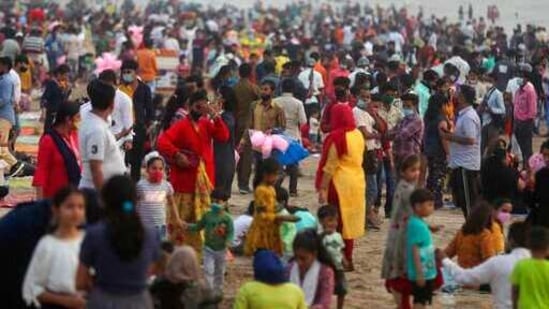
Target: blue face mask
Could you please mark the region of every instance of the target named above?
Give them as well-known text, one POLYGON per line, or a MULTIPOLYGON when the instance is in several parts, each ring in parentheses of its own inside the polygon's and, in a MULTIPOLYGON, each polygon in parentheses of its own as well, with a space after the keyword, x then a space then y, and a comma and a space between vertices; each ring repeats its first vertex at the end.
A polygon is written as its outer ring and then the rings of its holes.
POLYGON ((216 214, 220 213, 223 209, 223 206, 219 204, 215 203, 212 203, 211 206, 211 211, 216 214))
POLYGON ((404 117, 407 117, 415 114, 414 110, 410 108, 403 108, 402 111, 404 117))
POLYGON ((364 110, 365 109, 367 108, 368 104, 369 103, 361 99, 359 99, 356 104, 357 107, 364 110))
POLYGON ((131 83, 134 81, 134 77, 133 74, 122 74, 122 81, 126 83, 131 83))

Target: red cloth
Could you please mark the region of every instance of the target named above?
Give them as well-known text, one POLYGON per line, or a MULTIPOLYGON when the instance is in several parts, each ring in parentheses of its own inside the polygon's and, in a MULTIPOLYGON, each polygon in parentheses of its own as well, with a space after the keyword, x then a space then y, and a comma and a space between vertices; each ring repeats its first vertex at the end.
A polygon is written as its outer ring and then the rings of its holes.
MULTIPOLYGON (((41 137, 38 147, 38 153, 36 170, 33 179, 33 186, 42 188, 44 198, 51 198, 61 189, 69 185, 69 180, 64 160, 54 141, 50 135, 46 134, 41 137)), ((80 159, 78 145, 79 145, 77 132, 75 131, 65 138, 65 140, 76 156, 79 161, 80 159)))
MULTIPOLYGON (((207 174, 213 186, 215 186, 215 170, 213 154, 212 139, 222 142, 228 141, 229 137, 229 132, 227 127, 220 117, 212 121, 204 117, 199 120, 196 129, 190 118, 187 117, 177 122, 159 136, 157 146, 160 153, 170 162, 178 152, 184 150, 192 152, 201 158, 204 162, 207 174)), ((182 193, 194 193, 197 174, 197 167, 183 169, 172 164, 170 175, 170 181, 174 188, 175 192, 182 193)))
POLYGON ((338 157, 345 155, 347 151, 346 133, 355 129, 356 129, 356 125, 353 113, 351 107, 346 103, 344 104, 334 104, 329 111, 330 115, 330 133, 325 139, 323 147, 322 155, 317 172, 316 179, 316 185, 317 189, 320 187, 323 175, 323 171, 322 171, 327 159, 329 150, 333 143, 336 148, 338 157))
POLYGON ((400 309, 411 309, 410 303, 410 299, 412 291, 412 285, 410 281, 406 278, 398 278, 385 281, 385 286, 388 292, 394 291, 397 292, 401 295, 401 300, 400 309))

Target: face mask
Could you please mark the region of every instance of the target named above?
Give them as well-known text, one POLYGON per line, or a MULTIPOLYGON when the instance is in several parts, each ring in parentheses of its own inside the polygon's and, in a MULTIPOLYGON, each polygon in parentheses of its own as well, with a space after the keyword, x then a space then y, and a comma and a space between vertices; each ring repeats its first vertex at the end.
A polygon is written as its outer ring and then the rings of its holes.
POLYGON ((122 77, 123 82, 127 83, 131 83, 134 81, 134 77, 133 74, 123 74, 122 77))
POLYGON ((366 109, 367 107, 369 102, 364 101, 363 99, 359 99, 356 104, 357 107, 361 109, 366 109))
POLYGON ((212 203, 211 206, 211 210, 212 212, 217 214, 221 212, 223 210, 223 206, 219 204, 215 203, 212 203))
POLYGON ((403 108, 402 110, 404 117, 408 117, 409 116, 414 115, 414 113, 415 113, 413 109, 409 108, 403 108))
POLYGON ((194 110, 191 110, 189 114, 192 119, 192 120, 197 121, 201 118, 202 115, 203 114, 194 110))
POLYGON ((162 171, 154 171, 149 173, 149 178, 152 183, 159 183, 162 181, 164 174, 162 171))
POLYGON ((497 216, 497 220, 503 224, 504 224, 510 221, 511 217, 511 214, 506 212, 498 212, 497 216))
POLYGON ((261 98, 263 101, 268 101, 271 97, 272 96, 267 94, 263 94, 262 93, 261 98))

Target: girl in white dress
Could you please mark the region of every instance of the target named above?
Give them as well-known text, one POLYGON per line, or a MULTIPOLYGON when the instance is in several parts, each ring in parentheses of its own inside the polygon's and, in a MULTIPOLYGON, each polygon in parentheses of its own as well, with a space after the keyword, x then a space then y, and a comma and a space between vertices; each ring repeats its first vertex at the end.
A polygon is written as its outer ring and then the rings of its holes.
POLYGON ((77 291, 75 282, 81 244, 84 234, 79 228, 85 219, 85 201, 82 192, 73 188, 66 188, 59 191, 53 198, 52 209, 55 222, 55 228, 53 232, 42 237, 35 249, 33 256, 25 277, 22 290, 23 297, 27 304, 40 308, 85 308, 85 298, 77 291))

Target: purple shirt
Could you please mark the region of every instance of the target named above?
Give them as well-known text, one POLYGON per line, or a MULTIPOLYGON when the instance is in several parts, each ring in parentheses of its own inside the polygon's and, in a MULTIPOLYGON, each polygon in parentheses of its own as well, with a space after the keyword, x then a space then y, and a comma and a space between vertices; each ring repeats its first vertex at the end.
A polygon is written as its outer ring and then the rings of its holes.
POLYGON ((401 162, 408 156, 421 153, 423 133, 424 129, 423 122, 416 113, 415 115, 408 116, 403 119, 389 132, 389 136, 394 138, 393 143, 393 153, 395 162, 401 162))
POLYGON ((81 247, 80 256, 80 262, 87 267, 94 269, 96 273, 94 287, 109 293, 131 295, 143 292, 147 288, 148 271, 151 264, 159 259, 160 255, 160 245, 155 232, 153 230, 145 228, 145 235, 140 255, 132 261, 122 261, 114 251, 108 236, 107 225, 105 222, 100 222, 86 229, 86 234, 81 247))

